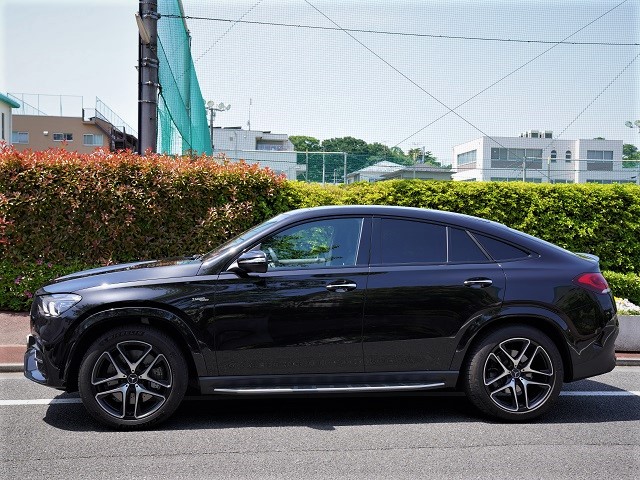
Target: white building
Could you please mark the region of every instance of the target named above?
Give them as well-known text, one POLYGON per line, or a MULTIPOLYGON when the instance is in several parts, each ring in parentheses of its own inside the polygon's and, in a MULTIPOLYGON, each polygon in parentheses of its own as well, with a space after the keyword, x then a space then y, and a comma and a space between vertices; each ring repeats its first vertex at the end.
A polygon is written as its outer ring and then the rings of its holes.
POLYGON ((464 181, 523 181, 538 183, 637 183, 637 170, 633 168, 624 168, 622 160, 623 140, 585 139, 574 140, 554 139, 551 131, 541 131, 531 130, 518 137, 481 137, 453 148, 454 166, 453 180, 464 181))
POLYGON ((288 179, 296 180, 297 154, 292 143, 289 139, 287 134, 275 134, 268 131, 246 130, 239 128, 218 128, 213 128, 213 154, 224 153, 229 160, 237 161, 242 160, 251 164, 257 163, 262 167, 267 167, 278 174, 285 174, 288 179))
POLYGON ((12 99, 0 93, 0 141, 10 145, 12 144, 12 133, 13 129, 12 114, 12 109, 16 108, 20 108, 20 104, 12 99))
POLYGON ((373 182, 383 180, 383 175, 395 172, 402 169, 404 166, 390 161, 381 161, 374 164, 348 174, 347 179, 347 184, 358 182, 373 182))

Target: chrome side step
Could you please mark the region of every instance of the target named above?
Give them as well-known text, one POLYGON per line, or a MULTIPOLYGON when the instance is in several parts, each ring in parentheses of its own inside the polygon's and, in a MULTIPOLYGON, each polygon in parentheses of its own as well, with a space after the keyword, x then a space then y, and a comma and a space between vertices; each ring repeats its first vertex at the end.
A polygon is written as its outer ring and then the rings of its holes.
POLYGON ((294 393, 343 393, 366 392, 403 391, 411 391, 445 387, 445 382, 434 383, 381 385, 354 385, 336 386, 332 385, 320 386, 303 386, 283 387, 261 388, 253 387, 231 388, 215 388, 212 393, 247 395, 253 395, 283 393, 289 394, 294 393))

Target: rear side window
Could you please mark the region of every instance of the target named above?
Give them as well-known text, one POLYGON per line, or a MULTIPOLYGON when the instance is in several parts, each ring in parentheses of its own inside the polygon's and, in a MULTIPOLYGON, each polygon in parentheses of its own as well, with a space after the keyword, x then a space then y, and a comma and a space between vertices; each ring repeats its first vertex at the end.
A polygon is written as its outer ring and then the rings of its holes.
POLYGON ((449 262, 460 262, 471 263, 486 262, 489 260, 479 247, 469 235, 466 231, 455 228, 449 228, 449 262))
POLYGON ((382 218, 380 224, 381 228, 380 243, 380 261, 384 264, 438 263, 445 263, 447 259, 446 246, 447 248, 446 230, 444 226, 421 222, 405 220, 382 218))
POLYGON ((474 236, 488 253, 489 253, 494 260, 498 261, 502 261, 526 258, 529 256, 529 253, 519 248, 499 240, 498 240, 478 234, 474 234, 474 236))

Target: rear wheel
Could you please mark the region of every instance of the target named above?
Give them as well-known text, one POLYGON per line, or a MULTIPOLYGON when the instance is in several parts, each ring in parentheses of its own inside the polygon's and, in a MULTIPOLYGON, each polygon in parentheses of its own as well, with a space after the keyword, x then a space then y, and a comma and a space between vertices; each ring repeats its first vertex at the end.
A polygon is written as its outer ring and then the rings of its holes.
POLYGON ((173 413, 183 399, 188 383, 188 372, 186 363, 177 345, 166 335, 148 326, 141 325, 120 327, 109 331, 96 340, 89 348, 80 365, 78 385, 81 398, 85 407, 94 418, 110 426, 123 429, 145 428, 165 420, 173 413))
POLYGON ((469 399, 479 410, 491 416, 512 421, 525 421, 539 416, 547 412, 558 396, 562 386, 563 372, 562 359, 555 345, 545 334, 534 328, 526 326, 512 326, 502 328, 491 333, 479 341, 471 351, 466 371, 465 389, 469 399))

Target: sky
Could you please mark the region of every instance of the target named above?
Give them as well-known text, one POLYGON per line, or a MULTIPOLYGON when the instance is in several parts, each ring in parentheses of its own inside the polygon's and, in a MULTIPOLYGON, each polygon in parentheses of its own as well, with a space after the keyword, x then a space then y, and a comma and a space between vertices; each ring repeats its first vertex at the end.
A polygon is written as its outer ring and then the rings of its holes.
MULTIPOLYGON (((251 99, 251 129, 315 137, 319 139, 348 136, 408 149, 424 147, 444 163, 451 163, 453 146, 481 136, 517 136, 528 129, 553 130, 555 136, 567 139, 603 137, 640 145, 640 131, 625 127, 624 121, 640 119, 640 45, 610 45, 615 43, 640 44, 640 0, 518 1, 403 0, 391 1, 257 0, 183 1, 186 16, 258 22, 262 24, 187 19, 192 38, 191 50, 204 99, 231 104, 231 110, 217 114, 216 127, 247 126, 251 99), (433 36, 478 37, 528 41, 524 42, 438 38, 433 36), (347 33, 340 28, 426 35, 422 36, 357 32, 347 33), (327 30, 263 24, 281 23, 335 28, 327 30), (449 111, 496 82, 500 81, 453 112, 449 111), (561 41, 572 34, 568 41, 584 44, 536 43, 561 41)), ((60 110, 58 98, 43 95, 64 95, 64 114, 94 107, 96 96, 136 129, 137 125, 137 29, 134 17, 139 5, 136 0, 82 1, 0 0, 0 92, 40 94, 41 106, 60 110)))

